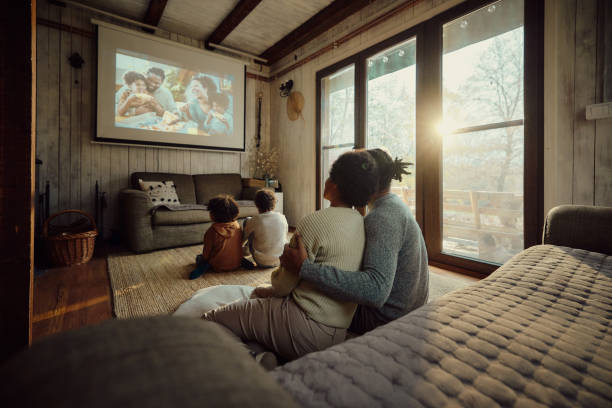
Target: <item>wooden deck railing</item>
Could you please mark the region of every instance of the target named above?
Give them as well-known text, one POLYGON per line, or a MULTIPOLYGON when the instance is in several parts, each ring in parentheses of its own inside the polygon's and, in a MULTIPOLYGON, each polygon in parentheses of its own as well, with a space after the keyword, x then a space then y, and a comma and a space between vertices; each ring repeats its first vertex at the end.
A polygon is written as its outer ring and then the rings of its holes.
MULTIPOLYGON (((442 195, 443 221, 443 240, 470 241, 480 249, 483 245, 483 241, 487 241, 487 245, 491 246, 491 237, 497 246, 504 240, 507 246, 522 248, 523 232, 523 194, 517 193, 458 190, 444 190, 442 195)), ((414 212, 415 206, 415 198, 414 189, 398 186, 392 188, 392 193, 397 194, 414 212)))

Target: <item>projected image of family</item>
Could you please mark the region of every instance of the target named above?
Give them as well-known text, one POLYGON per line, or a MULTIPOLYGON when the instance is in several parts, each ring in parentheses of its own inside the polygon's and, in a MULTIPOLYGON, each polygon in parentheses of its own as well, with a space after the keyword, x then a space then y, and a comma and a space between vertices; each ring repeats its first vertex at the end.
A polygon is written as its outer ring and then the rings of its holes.
POLYGON ((121 127, 206 136, 228 136, 233 134, 233 115, 232 76, 220 76, 209 73, 196 72, 181 68, 123 54, 116 52, 115 102, 115 125, 121 127))

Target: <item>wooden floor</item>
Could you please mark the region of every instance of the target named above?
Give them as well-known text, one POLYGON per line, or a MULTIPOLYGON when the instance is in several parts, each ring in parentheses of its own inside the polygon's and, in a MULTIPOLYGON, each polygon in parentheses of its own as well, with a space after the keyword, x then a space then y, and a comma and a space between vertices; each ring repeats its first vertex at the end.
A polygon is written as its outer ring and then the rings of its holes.
POLYGON ((32 331, 33 342, 48 335, 102 322, 112 318, 112 299, 106 257, 109 251, 107 246, 100 249, 97 249, 93 259, 87 264, 69 267, 51 268, 44 270, 41 274, 36 276, 34 283, 34 311, 32 331))
MULTIPOLYGON (((113 318, 112 309, 112 299, 106 257, 110 253, 118 249, 102 246, 97 250, 93 259, 87 264, 78 266, 46 269, 35 278, 34 293, 33 341, 37 341, 45 336, 94 324, 113 318)), ((445 275, 462 278, 468 280, 478 280, 478 278, 461 274, 430 265, 430 271, 445 275)))

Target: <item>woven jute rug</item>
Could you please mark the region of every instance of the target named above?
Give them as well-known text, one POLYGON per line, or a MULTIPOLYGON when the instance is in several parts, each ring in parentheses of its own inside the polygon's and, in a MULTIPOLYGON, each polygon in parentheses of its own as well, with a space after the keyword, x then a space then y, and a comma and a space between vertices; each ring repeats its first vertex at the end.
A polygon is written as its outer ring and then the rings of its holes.
POLYGON ((108 267, 113 295, 113 307, 115 316, 119 318, 129 318, 169 314, 175 311, 179 305, 186 301, 198 290, 205 287, 224 284, 256 286, 262 284, 270 283, 270 275, 273 269, 261 269, 249 270, 241 269, 231 272, 214 273, 210 272, 195 280, 188 280, 189 273, 195 268, 195 256, 201 252, 202 244, 196 246, 177 248, 136 255, 109 255, 108 260, 108 267))
MULTIPOLYGON (((210 286, 227 284, 256 286, 270 283, 270 274, 274 268, 249 270, 241 269, 231 272, 216 273, 210 272, 195 280, 189 280, 188 275, 195 266, 195 256, 201 252, 202 245, 178 248, 137 255, 112 255, 108 257, 108 267, 113 294, 113 307, 115 316, 119 318, 128 318, 169 314, 173 312, 199 289, 210 286)), ((466 279, 451 277, 430 272, 429 302, 455 290, 469 285, 475 282, 466 279)))

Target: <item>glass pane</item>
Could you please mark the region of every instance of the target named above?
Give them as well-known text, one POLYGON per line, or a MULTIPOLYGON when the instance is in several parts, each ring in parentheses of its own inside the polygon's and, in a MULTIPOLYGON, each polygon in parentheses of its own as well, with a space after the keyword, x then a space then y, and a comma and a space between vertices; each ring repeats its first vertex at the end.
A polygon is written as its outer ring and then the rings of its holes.
MULTIPOLYGON (((399 157, 408 162, 415 163, 415 136, 416 56, 416 37, 387 49, 367 59, 367 109, 366 113, 367 127, 366 144, 367 148, 385 147, 393 157, 399 157)), ((415 166, 410 166, 411 175, 403 177, 402 182, 393 181, 392 192, 400 196, 412 210, 415 215, 415 166)))
POLYGON ((470 133, 446 135, 443 139, 443 252, 448 254, 474 258, 494 263, 501 264, 523 249, 523 126, 516 126, 470 133))
POLYGON ((486 124, 523 119, 523 37, 523 0, 500 0, 444 25, 443 30, 443 128, 448 130, 486 124))
POLYGON ((354 129, 355 107, 355 70, 354 65, 352 65, 326 77, 321 80, 321 142, 322 146, 335 145, 349 143, 354 143, 355 137, 354 129))
MULTIPOLYGON (((352 146, 348 147, 334 148, 327 149, 323 149, 322 154, 322 158, 321 162, 322 164, 321 195, 323 195, 324 184, 326 179, 329 177, 329 172, 334 161, 342 154, 348 151, 352 151, 352 146)), ((327 208, 330 204, 328 200, 323 200, 323 208, 327 208)))
POLYGON ((329 175, 330 166, 342 153, 352 150, 355 143, 355 66, 351 65, 321 79, 321 126, 321 167, 320 181, 321 189, 321 199, 325 209, 330 203, 322 198, 325 181, 329 175))

